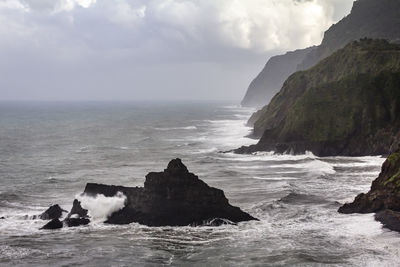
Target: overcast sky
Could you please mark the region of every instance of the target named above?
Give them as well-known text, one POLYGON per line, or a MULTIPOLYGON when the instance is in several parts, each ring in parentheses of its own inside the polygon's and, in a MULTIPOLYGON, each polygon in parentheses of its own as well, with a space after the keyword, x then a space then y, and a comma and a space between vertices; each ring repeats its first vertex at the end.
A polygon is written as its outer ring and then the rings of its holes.
POLYGON ((240 101, 250 82, 259 72, 270 56, 290 50, 307 47, 321 42, 324 31, 350 12, 353 0, 118 0, 0 0, 0 100, 218 100, 240 101))

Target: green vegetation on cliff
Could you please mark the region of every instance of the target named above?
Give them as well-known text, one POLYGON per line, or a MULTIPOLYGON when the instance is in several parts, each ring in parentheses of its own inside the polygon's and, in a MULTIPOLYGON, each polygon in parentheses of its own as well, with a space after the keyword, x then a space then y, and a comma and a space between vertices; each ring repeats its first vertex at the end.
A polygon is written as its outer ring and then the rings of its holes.
MULTIPOLYGON (((254 134, 262 137, 258 144, 249 148, 247 152, 275 149, 279 143, 280 150, 289 150, 300 153, 309 150, 318 155, 364 155, 389 153, 390 146, 393 142, 400 125, 400 45, 390 43, 384 40, 363 39, 349 44, 307 71, 296 72, 286 80, 280 92, 257 115, 257 119, 254 124, 254 134)), ((242 150, 238 152, 246 152, 246 148, 242 150)))

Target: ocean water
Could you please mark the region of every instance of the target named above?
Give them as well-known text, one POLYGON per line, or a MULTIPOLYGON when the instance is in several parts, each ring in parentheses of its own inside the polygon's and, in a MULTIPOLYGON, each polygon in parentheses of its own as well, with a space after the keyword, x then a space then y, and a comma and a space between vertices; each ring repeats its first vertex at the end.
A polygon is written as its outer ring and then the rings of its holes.
POLYGON ((384 159, 380 157, 336 157, 320 158, 308 153, 299 156, 264 153, 241 155, 220 152, 257 142, 245 137, 251 131, 244 123, 253 111, 224 103, 6 103, 0 103, 0 217, 5 216, 0 222, 0 266, 157 266, 162 265, 187 266, 400 266, 400 234, 384 229, 370 215, 343 215, 336 212, 341 203, 352 200, 356 194, 368 191, 372 180, 376 178, 384 159), (162 227, 152 228, 136 224, 120 226, 105 225, 101 222, 110 210, 121 204, 117 198, 112 204, 103 199, 87 204, 94 206, 92 223, 87 226, 50 231, 38 230, 46 222, 32 219, 32 215, 39 214, 52 204, 58 203, 65 209, 71 209, 73 198, 82 191, 87 182, 92 182, 142 187, 147 172, 164 170, 170 159, 180 157, 188 168, 211 186, 223 189, 230 202, 257 217, 261 221, 239 223, 235 226, 209 227, 162 227))

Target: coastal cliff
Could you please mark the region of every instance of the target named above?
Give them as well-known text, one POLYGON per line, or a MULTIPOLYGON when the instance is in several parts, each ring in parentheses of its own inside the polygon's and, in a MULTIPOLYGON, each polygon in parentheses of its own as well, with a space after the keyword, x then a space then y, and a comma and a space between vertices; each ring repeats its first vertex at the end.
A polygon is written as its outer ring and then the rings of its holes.
POLYGON ((254 136, 261 136, 260 141, 255 145, 240 148, 235 151, 241 153, 249 153, 257 151, 270 151, 298 153, 310 151, 319 156, 344 155, 356 156, 388 154, 398 132, 400 124, 400 45, 390 43, 384 40, 363 39, 349 44, 307 71, 299 71, 290 76, 285 82, 280 92, 272 99, 271 103, 258 112, 254 125, 254 136))
POLYGON ((285 80, 293 73, 297 70, 297 65, 301 63, 309 52, 316 48, 311 46, 310 48, 287 52, 286 54, 275 56, 270 58, 264 68, 250 84, 245 96, 241 103, 242 106, 247 107, 261 107, 268 103, 272 98, 281 88, 285 80))
MULTIPOLYGON (((331 55, 338 50, 342 48, 350 42, 363 38, 386 39, 395 42, 400 42, 400 1, 396 0, 359 0, 354 2, 352 9, 350 14, 332 26, 325 32, 322 42, 319 46, 297 51, 280 56, 274 57, 270 60, 262 71, 250 85, 242 102, 243 106, 259 107, 268 104, 273 96, 278 92, 287 78, 296 71, 306 70, 315 65, 323 59, 331 55)), ((256 120, 254 117, 249 121, 249 125, 256 120)))
POLYGON ((375 218, 383 223, 387 227, 393 230, 400 231, 400 147, 399 146, 386 160, 383 164, 379 177, 373 181, 370 191, 367 193, 358 195, 352 203, 347 203, 340 207, 338 211, 345 214, 356 213, 376 213, 375 218))

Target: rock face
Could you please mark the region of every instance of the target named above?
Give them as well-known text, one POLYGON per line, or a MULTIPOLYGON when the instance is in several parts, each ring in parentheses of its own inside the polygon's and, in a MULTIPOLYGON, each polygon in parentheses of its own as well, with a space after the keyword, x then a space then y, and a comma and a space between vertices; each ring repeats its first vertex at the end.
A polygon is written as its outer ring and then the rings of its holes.
POLYGON ((264 69, 251 84, 242 103, 243 106, 249 106, 258 107, 268 104, 271 98, 281 87, 284 81, 294 72, 308 69, 351 42, 365 37, 390 40, 396 42, 400 41, 400 1, 396 0, 357 0, 354 4, 350 14, 337 23, 331 26, 325 33, 322 43, 317 47, 296 51, 291 54, 271 58, 271 65, 269 62, 264 69), (281 69, 286 67, 286 70, 281 69))
MULTIPOLYGON (((237 207, 231 206, 224 195, 223 191, 209 186, 192 173, 190 173, 180 159, 174 159, 169 163, 167 168, 162 172, 152 172, 147 175, 144 187, 128 187, 88 183, 83 194, 94 196, 98 194, 102 194, 108 197, 116 196, 118 192, 123 193, 127 198, 125 207, 109 216, 106 223, 115 224, 128 224, 134 222, 150 226, 177 226, 198 225, 216 218, 220 218, 228 220, 234 223, 257 219, 242 211, 237 207)), ((78 201, 74 201, 74 205, 73 209, 81 209, 78 201)))
POLYGON ((269 59, 267 63, 263 69, 254 80, 250 84, 245 96, 241 103, 242 106, 249 107, 261 107, 268 103, 272 98, 281 88, 286 79, 297 70, 297 65, 301 63, 309 52, 316 48, 311 46, 310 48, 289 52, 283 55, 276 56, 269 59))
POLYGON ((400 128, 400 45, 388 43, 384 40, 363 39, 351 43, 307 71, 296 72, 287 79, 280 92, 258 113, 258 118, 254 124, 254 136, 261 136, 260 141, 255 145, 238 149, 237 153, 249 153, 257 151, 269 151, 303 153, 308 150, 319 156, 345 155, 354 156, 388 154, 400 128))
POLYGON ((370 191, 367 193, 358 195, 352 203, 347 203, 340 207, 338 211, 345 214, 356 213, 377 213, 375 217, 378 221, 380 221, 387 227, 393 230, 400 231, 400 147, 398 147, 387 159, 383 164, 381 172, 378 178, 373 181, 370 191))
POLYGON ((58 219, 62 217, 62 212, 68 212, 64 210, 57 204, 50 206, 45 212, 44 212, 38 216, 39 218, 43 220, 47 220, 58 219))
POLYGON ((63 223, 57 218, 56 218, 54 219, 53 219, 42 227, 42 228, 39 229, 43 230, 50 230, 59 229, 63 227, 63 223))

